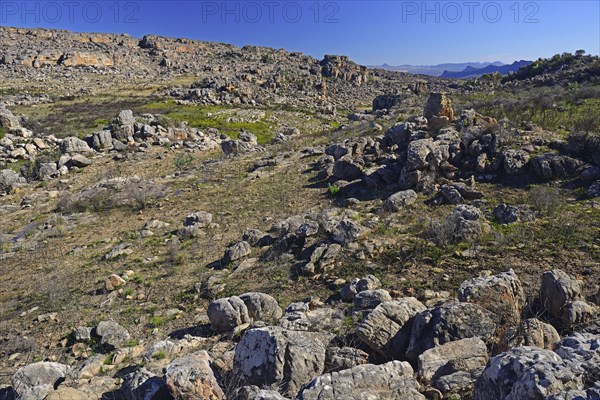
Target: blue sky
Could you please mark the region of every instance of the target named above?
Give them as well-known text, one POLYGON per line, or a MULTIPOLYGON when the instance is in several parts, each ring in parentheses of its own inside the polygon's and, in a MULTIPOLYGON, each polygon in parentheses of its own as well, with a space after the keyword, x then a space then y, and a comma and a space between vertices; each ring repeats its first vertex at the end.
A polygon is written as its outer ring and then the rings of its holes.
POLYGON ((326 54, 345 54, 361 64, 430 64, 472 61, 510 61, 548 57, 558 53, 580 49, 596 55, 600 54, 600 0, 485 1, 471 0, 447 1, 355 1, 351 0, 315 1, 260 0, 254 1, 160 0, 42 0, 38 1, 0 0, 0 24, 9 26, 57 28, 78 31, 125 33, 138 37, 148 33, 230 43, 237 45, 253 44, 304 52, 319 58, 326 54))

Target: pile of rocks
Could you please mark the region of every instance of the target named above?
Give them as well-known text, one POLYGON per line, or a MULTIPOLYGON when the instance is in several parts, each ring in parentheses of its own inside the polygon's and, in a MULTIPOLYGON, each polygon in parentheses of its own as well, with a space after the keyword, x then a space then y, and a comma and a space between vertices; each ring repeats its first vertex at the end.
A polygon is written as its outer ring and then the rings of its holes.
MULTIPOLYGON (((492 181, 501 177, 517 177, 535 182, 553 179, 578 178, 587 182, 597 181, 600 176, 600 168, 593 156, 585 157, 584 146, 564 143, 564 154, 569 147, 571 156, 554 152, 533 156, 537 148, 530 145, 517 149, 502 146, 498 134, 501 129, 496 120, 478 114, 473 110, 463 111, 460 117, 455 119, 449 98, 439 93, 431 93, 424 111, 424 116, 414 116, 389 128, 383 136, 353 138, 327 147, 323 158, 315 163, 318 180, 327 180, 341 188, 343 196, 370 199, 374 190, 390 194, 402 191, 413 190, 435 196, 434 203, 458 204, 484 196, 474 188, 475 181, 492 181)), ((593 196, 600 184, 594 183, 590 190, 593 196)))
POLYGON ((463 282, 458 291, 458 299, 448 299, 430 308, 414 297, 393 298, 374 275, 354 280, 341 289, 341 298, 353 304, 351 308, 335 306, 327 307, 315 300, 290 304, 284 312, 274 297, 255 292, 213 300, 206 311, 214 333, 240 339, 224 351, 198 350, 204 339, 187 336, 182 339, 170 339, 146 345, 128 345, 130 334, 114 321, 103 321, 93 328, 79 327, 72 332, 69 346, 80 355, 93 342, 100 353, 71 366, 52 362, 39 362, 22 367, 14 375, 11 388, 3 389, 3 394, 21 399, 98 398, 109 392, 127 399, 205 398, 282 399, 332 399, 396 398, 411 399, 472 397, 485 400, 594 399, 600 395, 597 379, 600 372, 600 331, 594 323, 599 308, 583 300, 580 282, 559 270, 544 272, 538 300, 528 305, 520 281, 513 270, 496 275, 486 275, 463 282), (126 368, 119 378, 109 376, 114 365, 145 359, 145 366, 126 368), (332 332, 342 332, 348 317, 360 321, 352 334, 353 342, 332 332), (111 364, 105 363, 107 353, 111 356, 111 364))

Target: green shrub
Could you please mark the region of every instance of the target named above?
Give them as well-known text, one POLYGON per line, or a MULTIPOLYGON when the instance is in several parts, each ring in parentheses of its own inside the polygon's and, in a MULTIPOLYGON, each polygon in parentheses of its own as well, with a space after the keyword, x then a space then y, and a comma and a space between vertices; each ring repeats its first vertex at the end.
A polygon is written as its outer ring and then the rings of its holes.
POLYGON ((175 167, 178 171, 182 171, 188 169, 195 158, 192 155, 188 154, 179 154, 175 156, 174 161, 175 167))
POLYGON ((331 196, 335 196, 339 193, 341 189, 337 186, 328 182, 327 184, 328 186, 328 191, 331 196))

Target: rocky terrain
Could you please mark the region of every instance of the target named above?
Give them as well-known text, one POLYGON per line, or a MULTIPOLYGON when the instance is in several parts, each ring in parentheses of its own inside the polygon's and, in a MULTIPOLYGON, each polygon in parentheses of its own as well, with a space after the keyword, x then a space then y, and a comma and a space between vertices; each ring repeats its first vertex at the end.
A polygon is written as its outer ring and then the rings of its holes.
POLYGON ((560 72, 552 70, 555 60, 536 61, 539 74, 523 70, 503 82, 492 77, 464 82, 369 69, 341 56, 326 55, 322 60, 280 50, 149 36, 139 39, 126 36, 0 27, 0 73, 0 399, 254 399, 386 399, 567 400, 600 398, 600 149, 596 56, 562 57, 560 72), (553 100, 548 105, 535 87, 552 84, 553 100))

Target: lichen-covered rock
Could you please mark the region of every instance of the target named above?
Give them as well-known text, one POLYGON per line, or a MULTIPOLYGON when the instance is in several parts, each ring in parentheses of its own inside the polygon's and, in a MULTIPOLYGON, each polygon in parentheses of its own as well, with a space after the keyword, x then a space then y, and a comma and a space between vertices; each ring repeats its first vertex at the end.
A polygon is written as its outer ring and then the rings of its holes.
POLYGON ((431 93, 428 98, 427 102, 424 109, 423 116, 429 120, 433 117, 447 117, 450 121, 454 121, 454 113, 451 101, 446 95, 439 93, 431 93))
POLYGON ((326 365, 325 372, 335 372, 352 368, 358 365, 367 364, 369 356, 367 353, 359 349, 348 347, 331 347, 327 349, 326 356, 326 365))
POLYGON ((359 292, 355 297, 353 303, 355 311, 365 310, 369 310, 373 309, 383 302, 391 301, 392 299, 388 291, 381 289, 374 290, 367 290, 359 292))
POLYGON ((369 399, 378 400, 391 399, 414 400, 426 400, 425 396, 419 394, 419 384, 413 377, 414 369, 406 362, 392 361, 386 364, 378 365, 368 364, 341 371, 322 375, 313 380, 302 389, 298 395, 298 400, 362 400, 369 399))
POLYGON ((241 294, 239 298, 243 301, 247 308, 249 318, 253 319, 255 321, 273 321, 282 317, 283 311, 275 299, 271 296, 263 293, 255 292, 241 294))
POLYGON ((410 337, 412 326, 412 318, 418 313, 426 310, 426 307, 416 299, 412 297, 408 297, 392 301, 388 301, 380 304, 357 326, 355 333, 359 339, 373 350, 390 359, 399 359, 404 358, 410 337))
POLYGON ((62 140, 60 147, 63 154, 68 154, 66 153, 73 154, 84 153, 88 153, 92 151, 86 142, 76 137, 68 137, 62 140))
POLYGON ((211 366, 212 360, 206 351, 200 351, 174 360, 165 368, 165 380, 171 394, 178 400, 195 400, 199 399, 216 400, 225 399, 225 394, 218 384, 211 366))
POLYGON ((39 386, 50 386, 51 388, 60 380, 66 377, 70 369, 67 365, 53 362, 38 362, 24 366, 18 369, 12 379, 12 385, 16 393, 20 395, 39 386))
POLYGON ((567 389, 581 389, 583 382, 577 371, 573 371, 557 354, 548 350, 525 346, 511 349, 492 358, 475 385, 474 400, 538 400, 561 392, 567 389))
POLYGON ((412 204, 416 201, 418 197, 415 191, 411 189, 407 190, 401 191, 394 194, 389 197, 385 202, 384 207, 386 211, 395 212, 399 211, 405 207, 412 204))
POLYGON ((530 346, 544 349, 553 350, 556 343, 560 340, 560 336, 554 327, 535 318, 523 320, 517 327, 510 328, 507 332, 503 340, 505 347, 511 347, 530 346))
POLYGON ((207 314, 211 323, 212 329, 218 332, 230 332, 239 325, 250 322, 250 318, 248 314, 248 309, 244 301, 239 297, 233 296, 231 297, 218 299, 211 302, 207 310, 207 314))
POLYGON ((240 241, 228 247, 225 252, 223 257, 222 262, 226 265, 239 260, 251 254, 251 247, 249 243, 244 241, 240 241))
POLYGON ((102 321, 96 326, 92 332, 93 335, 99 338, 99 344, 107 352, 111 351, 123 346, 130 337, 129 333, 120 325, 116 321, 102 321))
POLYGON ((375 290, 381 288, 381 284, 380 280, 376 277, 372 275, 368 275, 365 277, 360 279, 356 278, 342 287, 340 291, 340 296, 344 302, 351 302, 355 297, 358 293, 367 290, 375 290))
POLYGON ((155 375, 144 368, 140 368, 124 376, 121 391, 126 400, 152 400, 171 399, 172 397, 166 384, 162 378, 155 375))
POLYGON ((288 393, 293 396, 303 384, 307 383, 313 378, 322 374, 325 368, 326 350, 334 335, 328 333, 293 331, 278 327, 266 327, 246 331, 236 347, 234 359, 234 374, 239 380, 239 386, 255 385, 261 388, 280 388, 284 395, 288 393))
POLYGON ((526 166, 529 161, 529 153, 522 150, 508 150, 503 153, 504 161, 504 170, 507 175, 517 175, 523 172, 526 166))
POLYGON ((415 361, 418 356, 427 350, 448 342, 468 338, 479 337, 487 343, 493 341, 496 328, 495 315, 489 311, 475 304, 465 303, 449 303, 421 312, 415 317, 411 333, 411 337, 407 351, 407 357, 415 361))
POLYGON ((521 282, 512 269, 510 271, 486 277, 474 278, 466 281, 461 284, 458 290, 458 297, 461 302, 469 302, 477 304, 486 309, 494 313, 497 317, 500 324, 509 324, 514 325, 520 322, 521 313, 526 301, 526 299, 521 282))
POLYGON ((0 171, 0 194, 7 194, 11 193, 17 189, 23 187, 27 183, 26 179, 22 177, 12 170, 8 169, 0 171))
POLYGON ((596 335, 587 333, 576 333, 571 336, 564 338, 557 343, 555 351, 574 371, 577 371, 584 377, 584 381, 589 382, 599 381, 600 373, 600 335, 596 335))
POLYGON ((426 351, 418 357, 418 374, 421 381, 428 384, 442 376, 449 375, 459 372, 468 372, 472 370, 484 367, 487 363, 488 357, 486 344, 480 339, 476 337, 449 342, 426 351))
POLYGON ((540 300, 542 308, 551 316, 559 319, 563 313, 563 309, 568 302, 581 299, 581 281, 571 278, 567 273, 558 269, 544 272, 541 279, 540 300))

